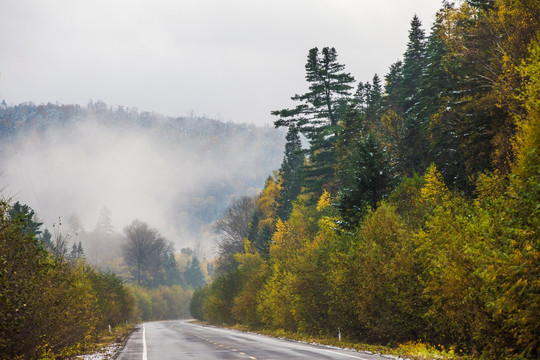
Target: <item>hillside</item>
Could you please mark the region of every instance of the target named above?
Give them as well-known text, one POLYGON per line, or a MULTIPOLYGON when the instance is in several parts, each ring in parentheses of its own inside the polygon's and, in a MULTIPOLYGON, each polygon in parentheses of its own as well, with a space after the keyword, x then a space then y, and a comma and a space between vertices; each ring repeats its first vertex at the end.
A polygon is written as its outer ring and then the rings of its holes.
POLYGON ((269 127, 265 128, 247 124, 226 123, 200 116, 179 117, 175 118, 119 107, 111 107, 101 102, 91 102, 86 106, 54 104, 38 105, 31 103, 0 107, 0 156, 2 160, 0 181, 7 195, 31 205, 49 228, 60 217, 66 220, 73 217, 79 218, 85 231, 93 230, 100 210, 105 207, 111 210, 113 223, 117 232, 136 217, 149 222, 179 247, 186 246, 202 247, 208 254, 212 249, 212 233, 207 226, 220 217, 232 198, 258 192, 271 172, 280 165, 283 155, 284 133, 269 127), (199 243, 206 236, 205 243, 199 243))

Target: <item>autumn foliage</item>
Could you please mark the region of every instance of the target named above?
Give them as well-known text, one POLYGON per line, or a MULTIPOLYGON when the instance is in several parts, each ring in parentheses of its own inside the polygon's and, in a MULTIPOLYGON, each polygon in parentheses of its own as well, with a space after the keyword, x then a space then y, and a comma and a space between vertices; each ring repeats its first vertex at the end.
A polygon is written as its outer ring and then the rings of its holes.
POLYGON ((114 327, 133 318, 135 300, 131 293, 115 274, 99 272, 82 260, 72 261, 51 254, 33 233, 26 231, 23 222, 9 216, 10 206, 3 199, 0 203, 0 305, 0 359, 29 359, 58 356, 71 347, 78 346, 110 326, 114 327))
MULTIPOLYGON (((409 344, 421 341, 457 354, 466 354, 487 359, 537 359, 540 355, 540 165, 540 2, 497 0, 493 1, 468 1, 456 6, 445 2, 427 39, 413 19, 405 60, 392 65, 383 92, 374 77, 374 84, 360 84, 356 93, 333 104, 341 116, 338 132, 330 118, 328 128, 310 122, 309 116, 324 117, 323 113, 301 111, 307 107, 273 112, 282 118, 275 124, 309 132, 310 147, 295 174, 302 181, 302 166, 307 166, 310 183, 293 199, 277 185, 290 180, 292 172, 279 174, 267 183, 258 203, 260 210, 250 226, 272 225, 268 255, 257 250, 246 232, 243 250, 234 255, 238 265, 195 293, 191 311, 195 317, 218 323, 241 323, 256 328, 281 329, 305 334, 337 336, 339 330, 348 340, 387 344, 409 344), (333 147, 324 147, 325 152, 335 151, 333 157, 317 158, 318 132, 328 142, 334 135, 333 147), (324 161, 317 168, 334 168, 333 176, 326 172, 316 179, 313 161, 324 161), (327 181, 317 192, 313 187, 314 180, 327 181)), ((308 82, 317 75, 309 67, 308 82)))

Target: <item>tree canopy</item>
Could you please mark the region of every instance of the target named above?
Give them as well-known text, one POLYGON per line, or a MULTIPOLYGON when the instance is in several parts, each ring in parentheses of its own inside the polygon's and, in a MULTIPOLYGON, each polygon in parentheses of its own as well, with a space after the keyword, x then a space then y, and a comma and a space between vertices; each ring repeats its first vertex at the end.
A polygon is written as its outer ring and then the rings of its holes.
POLYGON ((539 327, 540 242, 538 234, 539 222, 540 72, 540 3, 536 1, 466 1, 456 5, 444 1, 427 38, 418 17, 413 17, 403 58, 390 66, 383 85, 377 75, 369 82, 360 82, 352 95, 353 78, 344 71, 333 48, 310 49, 305 69, 309 92, 291 97, 299 104, 294 108, 274 111, 275 126, 289 128, 282 169, 266 182, 250 223, 242 232, 243 244, 233 256, 238 265, 195 292, 191 310, 194 317, 217 323, 235 323, 305 334, 335 336, 338 329, 350 339, 360 342, 414 344, 420 342, 474 358, 505 359, 537 359, 540 354, 539 327), (258 245, 263 224, 268 225, 263 237, 269 245, 268 251, 258 245), (307 148, 302 149, 298 134, 303 134, 308 140, 307 148))

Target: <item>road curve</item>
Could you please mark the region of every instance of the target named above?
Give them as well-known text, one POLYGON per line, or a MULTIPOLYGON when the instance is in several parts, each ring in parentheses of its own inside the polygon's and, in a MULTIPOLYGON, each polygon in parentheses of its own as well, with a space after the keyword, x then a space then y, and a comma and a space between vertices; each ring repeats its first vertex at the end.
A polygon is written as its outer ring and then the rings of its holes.
POLYGON ((196 324, 183 320, 176 321, 165 321, 144 323, 137 327, 116 359, 121 360, 156 360, 179 359, 250 359, 254 360, 271 359, 332 359, 343 360, 350 359, 373 360, 382 360, 384 357, 367 353, 324 347, 277 339, 256 334, 196 324))

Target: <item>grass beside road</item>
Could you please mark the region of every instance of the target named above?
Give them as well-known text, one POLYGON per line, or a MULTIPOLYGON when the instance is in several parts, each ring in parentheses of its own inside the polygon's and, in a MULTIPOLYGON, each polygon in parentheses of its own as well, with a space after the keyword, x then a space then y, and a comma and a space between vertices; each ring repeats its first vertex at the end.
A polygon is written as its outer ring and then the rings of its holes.
POLYGON ((44 354, 41 360, 58 359, 113 359, 115 354, 121 347, 126 338, 131 334, 136 325, 131 323, 117 326, 111 329, 111 332, 104 330, 96 335, 87 337, 84 342, 79 343, 69 348, 64 349, 61 354, 56 356, 44 354))
POLYGON ((343 337, 341 341, 336 337, 315 336, 281 330, 268 330, 260 329, 254 330, 242 325, 237 325, 230 328, 242 331, 247 331, 269 336, 303 342, 329 346, 333 346, 346 349, 353 349, 359 351, 365 351, 376 354, 387 355, 391 355, 412 360, 457 360, 474 360, 475 358, 458 354, 454 349, 446 349, 441 346, 433 346, 420 341, 390 346, 367 344, 350 341, 343 337))

